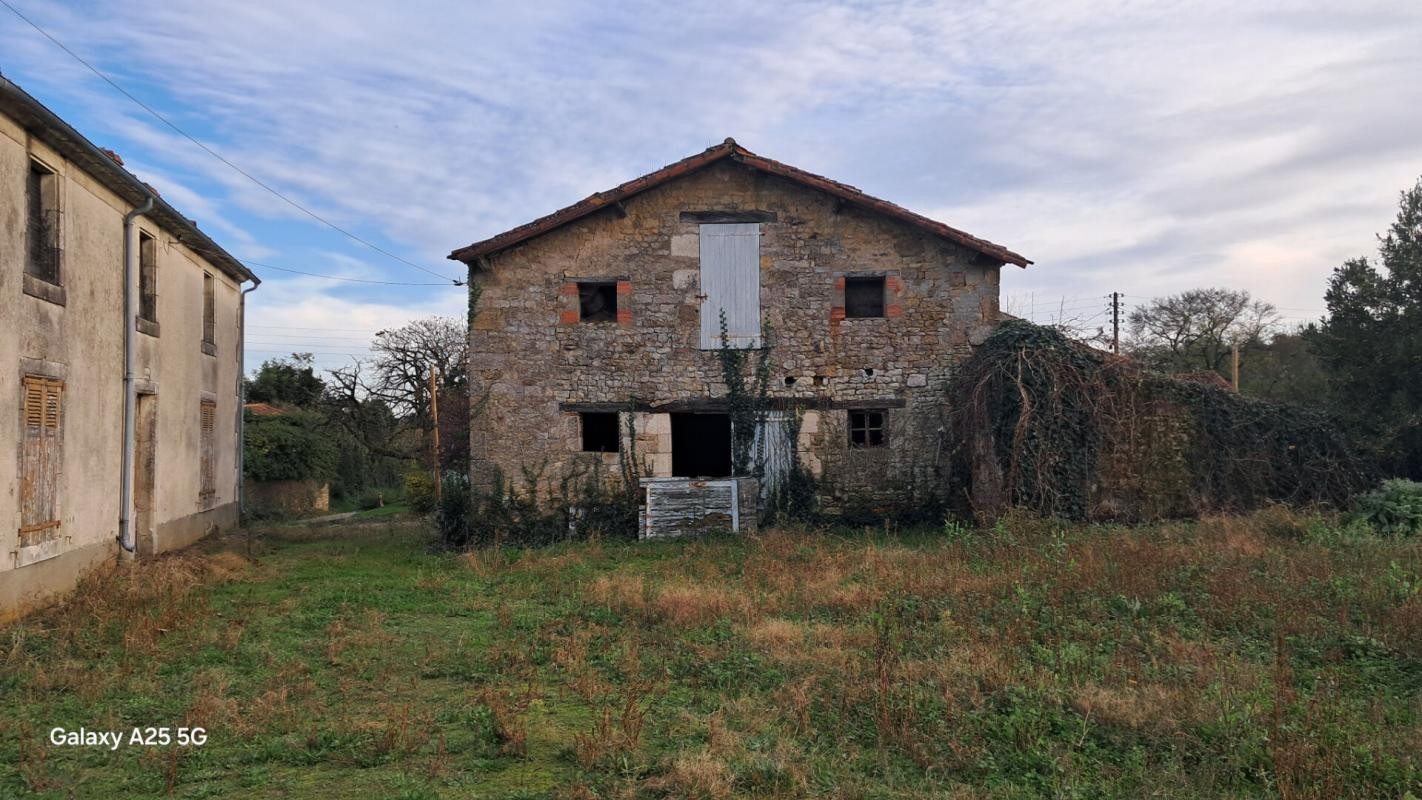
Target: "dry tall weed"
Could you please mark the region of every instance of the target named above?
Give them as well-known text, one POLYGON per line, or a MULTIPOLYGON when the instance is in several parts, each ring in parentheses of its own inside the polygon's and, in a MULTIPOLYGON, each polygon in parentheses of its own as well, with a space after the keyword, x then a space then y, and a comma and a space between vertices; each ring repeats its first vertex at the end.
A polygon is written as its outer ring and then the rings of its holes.
POLYGON ((744 593, 736 589, 689 583, 678 583, 661 587, 652 601, 649 611, 654 618, 676 628, 690 628, 707 626, 721 619, 747 620, 752 614, 752 605, 744 593))
POLYGON ((732 796, 734 784, 733 774, 725 762, 705 751, 685 753, 676 757, 661 775, 646 781, 646 788, 663 792, 668 796, 693 800, 719 800, 732 796))

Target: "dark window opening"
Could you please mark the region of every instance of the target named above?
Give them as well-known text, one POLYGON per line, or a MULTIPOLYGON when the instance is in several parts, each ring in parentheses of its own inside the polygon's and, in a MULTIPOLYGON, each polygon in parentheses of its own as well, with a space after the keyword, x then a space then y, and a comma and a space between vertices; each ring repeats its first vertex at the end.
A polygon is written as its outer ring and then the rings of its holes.
POLYGON ((845 278, 845 317, 850 318, 866 318, 883 317, 885 308, 885 278, 881 276, 875 277, 855 277, 845 278))
POLYGON ((616 452, 620 451, 619 416, 617 412, 580 412, 582 452, 616 452))
POLYGON ((884 446, 887 441, 885 424, 888 412, 884 410, 850 410, 849 415, 849 424, 850 446, 855 447, 877 447, 884 446))
POLYGON ((731 475, 731 428, 729 414, 673 413, 671 417, 672 437, 672 472, 674 477, 712 478, 727 477, 731 475))
POLYGON ((206 344, 215 344, 215 281, 211 274, 205 273, 203 279, 203 326, 202 341, 206 344))
POLYGON ((580 314, 580 319, 585 322, 600 322, 617 321, 617 295, 615 282, 579 282, 578 287, 580 314))
POLYGON ((28 175, 26 191, 27 233, 26 273, 54 285, 60 285, 60 255, 59 236, 60 214, 58 199, 58 178, 53 172, 37 162, 31 161, 28 175))
POLYGON ((140 319, 151 322, 157 322, 156 245, 155 238, 141 231, 139 235, 139 270, 140 298, 138 314, 140 319))

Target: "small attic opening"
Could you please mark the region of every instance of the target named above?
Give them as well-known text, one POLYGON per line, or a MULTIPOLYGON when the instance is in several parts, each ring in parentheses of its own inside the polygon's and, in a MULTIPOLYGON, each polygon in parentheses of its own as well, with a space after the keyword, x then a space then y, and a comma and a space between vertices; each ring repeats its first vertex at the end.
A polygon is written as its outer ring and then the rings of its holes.
POLYGON ((579 300, 580 320, 584 322, 615 322, 617 318, 617 302, 616 281, 598 281, 596 282, 581 282, 577 283, 579 300))
POLYGON ((885 316, 885 278, 881 276, 851 277, 845 279, 845 317, 850 318, 876 318, 885 316))

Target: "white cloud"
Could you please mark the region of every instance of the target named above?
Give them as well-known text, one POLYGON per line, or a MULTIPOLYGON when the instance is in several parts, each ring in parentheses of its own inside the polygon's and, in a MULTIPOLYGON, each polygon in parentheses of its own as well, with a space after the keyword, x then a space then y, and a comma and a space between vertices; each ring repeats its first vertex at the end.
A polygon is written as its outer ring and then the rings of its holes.
MULTIPOLYGON (((1136 4, 1027 0, 990 4, 728 3, 702 9, 659 4, 357 4, 320 0, 285 5, 177 0, 164 3, 114 2, 77 10, 25 1, 25 11, 220 152, 321 214, 438 271, 460 274, 444 254, 731 136, 762 153, 848 182, 1019 250, 1039 265, 1007 272, 1007 291, 1092 297, 1114 290, 1148 296, 1208 284, 1246 288, 1283 306, 1317 308, 1328 270, 1345 257, 1366 252, 1392 216, 1398 191, 1422 173, 1422 5, 1411 2, 1356 3, 1343 10, 1293 2, 1136 4)), ((103 109, 105 132, 136 147, 156 180, 242 254, 269 251, 273 263, 338 269, 342 242, 147 118, 12 20, 0 25, 0 41, 16 79, 103 109)), ((421 291, 392 302, 387 291, 272 275, 252 302, 252 312, 311 326, 379 325, 463 304, 458 291, 421 291)), ((361 275, 421 281, 428 277, 357 248, 361 275)))

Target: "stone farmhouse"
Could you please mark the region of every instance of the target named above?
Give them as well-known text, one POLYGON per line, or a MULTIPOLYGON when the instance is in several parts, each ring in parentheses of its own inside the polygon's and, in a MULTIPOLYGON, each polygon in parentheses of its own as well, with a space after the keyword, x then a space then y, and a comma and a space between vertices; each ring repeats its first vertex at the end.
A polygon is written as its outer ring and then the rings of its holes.
POLYGON ((258 284, 253 274, 124 167, 117 154, 101 150, 17 85, 0 77, 0 421, 0 610, 0 617, 71 587, 85 572, 125 553, 141 556, 184 546, 209 532, 237 524, 243 283, 258 284))
POLYGON ((999 321, 999 273, 1002 266, 1031 264, 1020 254, 840 183, 761 156, 730 140, 517 228, 459 249, 449 256, 470 267, 471 480, 486 488, 498 472, 515 482, 525 470, 540 470, 547 481, 599 462, 610 470, 628 450, 651 478, 730 476, 732 430, 720 362, 723 314, 731 347, 770 346, 769 414, 759 435, 770 481, 792 447, 804 465, 818 476, 828 499, 854 490, 877 494, 908 486, 930 487, 947 464, 943 427, 946 381, 955 363, 985 338, 999 321))

